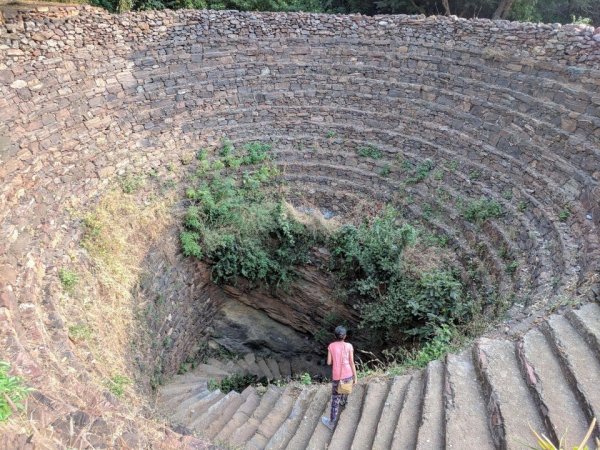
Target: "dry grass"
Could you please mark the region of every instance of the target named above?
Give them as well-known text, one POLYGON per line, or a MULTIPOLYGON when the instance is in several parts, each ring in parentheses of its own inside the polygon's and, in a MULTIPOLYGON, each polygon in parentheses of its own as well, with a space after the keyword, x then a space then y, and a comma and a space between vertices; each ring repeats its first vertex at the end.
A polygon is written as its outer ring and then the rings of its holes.
MULTIPOLYGON (((142 324, 136 322, 134 315, 135 307, 132 294, 142 271, 142 264, 149 248, 172 226, 174 218, 171 207, 174 203, 174 195, 167 197, 145 197, 125 194, 120 190, 113 190, 106 195, 91 212, 83 214, 84 234, 81 243, 83 247, 72 255, 72 267, 77 273, 79 280, 72 292, 63 293, 60 305, 62 317, 68 318, 69 336, 81 359, 92 359, 91 367, 97 371, 90 373, 97 385, 105 388, 111 384, 109 380, 114 377, 125 376, 133 380, 131 360, 132 343, 136 341, 136 332, 142 324)), ((142 400, 136 398, 134 386, 130 384, 125 386, 125 396, 132 405, 141 405, 142 400)))
POLYGON ((284 202, 288 214, 292 218, 307 227, 308 230, 312 232, 324 235, 329 235, 342 225, 337 218, 326 219, 318 208, 311 208, 310 213, 300 211, 291 204, 287 202, 284 202))
POLYGON ((415 244, 407 246, 403 251, 402 255, 404 268, 409 271, 416 269, 418 273, 426 272, 440 269, 449 265, 454 266, 458 265, 456 256, 448 249, 426 245, 420 241, 415 244))

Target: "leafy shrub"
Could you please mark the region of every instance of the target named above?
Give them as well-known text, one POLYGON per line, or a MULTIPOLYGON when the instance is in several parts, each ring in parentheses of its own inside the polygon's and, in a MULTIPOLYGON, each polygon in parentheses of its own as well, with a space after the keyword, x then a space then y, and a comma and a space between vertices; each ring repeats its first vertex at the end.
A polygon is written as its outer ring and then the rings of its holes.
POLYGON ((429 174, 435 166, 432 160, 426 159, 417 166, 411 176, 406 179, 406 183, 411 184, 415 184, 425 180, 429 174))
POLYGON ((125 391, 125 386, 131 384, 131 380, 127 377, 120 375, 115 375, 106 381, 106 385, 110 392, 114 395, 118 397, 122 397, 125 391))
POLYGON ((383 155, 382 151, 376 147, 372 145, 366 145, 368 146, 361 147, 357 149, 357 154, 362 157, 365 157, 373 159, 380 159, 384 156, 383 155))
POLYGON ((389 164, 385 164, 381 169, 380 168, 379 175, 383 177, 387 177, 390 175, 391 171, 391 167, 389 164))
POLYGON ((0 359, 0 423, 6 421, 16 411, 13 411, 13 407, 20 410, 24 407, 23 403, 32 389, 24 386, 22 377, 9 375, 10 365, 8 362, 2 361, 0 359))
POLYGON ((398 343, 408 338, 422 340, 432 337, 436 329, 444 324, 465 321, 470 315, 473 301, 467 296, 456 272, 448 268, 438 268, 415 274, 405 267, 402 256, 404 248, 416 242, 418 232, 408 224, 399 224, 398 212, 389 208, 380 215, 358 227, 348 226, 341 227, 332 237, 329 244, 332 255, 332 269, 340 278, 348 297, 357 301, 361 316, 361 325, 380 343, 398 343))
POLYGON ((220 151, 221 159, 213 161, 212 168, 221 167, 218 162, 225 166, 222 161, 237 161, 241 164, 257 166, 255 172, 245 172, 241 175, 222 176, 213 172, 210 178, 195 188, 187 189, 186 196, 192 203, 184 216, 184 227, 180 239, 184 255, 203 258, 212 265, 212 279, 218 283, 236 283, 239 276, 255 283, 262 283, 275 287, 286 283, 294 276, 293 266, 307 262, 309 250, 314 241, 313 235, 307 232, 306 227, 291 217, 281 200, 264 188, 278 176, 278 169, 270 164, 270 145, 257 142, 244 145, 240 155, 229 141, 225 141, 220 151))
POLYGON ((503 216, 504 212, 502 207, 498 202, 484 198, 482 198, 470 202, 465 206, 463 207, 462 214, 466 220, 479 224, 480 224, 491 218, 498 218, 503 216))
POLYGON ((78 281, 78 277, 76 273, 68 269, 60 268, 58 272, 59 279, 63 287, 67 291, 72 291, 77 283, 78 281))
POLYGON ((312 379, 310 374, 306 372, 302 373, 299 380, 301 384, 306 385, 311 385, 312 383, 312 379))

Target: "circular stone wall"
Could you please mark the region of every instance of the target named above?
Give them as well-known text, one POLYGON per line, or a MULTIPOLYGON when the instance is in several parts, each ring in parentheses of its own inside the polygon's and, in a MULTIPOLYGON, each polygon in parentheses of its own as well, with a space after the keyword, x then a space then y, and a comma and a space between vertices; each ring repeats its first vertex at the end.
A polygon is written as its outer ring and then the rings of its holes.
MULTIPOLYGON (((379 17, 189 11, 149 12, 116 16, 84 6, 30 9, 4 8, 0 21, 0 287, 1 359, 11 359, 43 394, 46 383, 75 383, 84 393, 88 385, 59 362, 72 346, 55 310, 59 299, 52 288, 61 266, 82 235, 68 208, 89 208, 118 175, 142 173, 188 161, 198 149, 227 137, 234 142, 272 141, 277 161, 282 167, 292 196, 344 214, 366 204, 393 202, 402 206, 407 216, 448 237, 466 270, 476 270, 490 296, 515 294, 515 302, 524 307, 564 304, 567 298, 597 298, 600 263, 600 37, 591 27, 529 24, 447 17, 393 16, 379 17), (499 202, 505 216, 477 225, 464 219, 464 206, 482 197, 499 202), (356 150, 372 145, 382 153, 379 159, 361 157, 356 150), (419 180, 421 167, 430 167, 419 180)), ((91 402, 102 402, 100 390, 96 400, 72 400, 47 407, 57 416, 77 406, 93 417, 102 417, 104 409, 91 411, 91 402)), ((91 362, 76 359, 78 370, 85 371, 91 362)))

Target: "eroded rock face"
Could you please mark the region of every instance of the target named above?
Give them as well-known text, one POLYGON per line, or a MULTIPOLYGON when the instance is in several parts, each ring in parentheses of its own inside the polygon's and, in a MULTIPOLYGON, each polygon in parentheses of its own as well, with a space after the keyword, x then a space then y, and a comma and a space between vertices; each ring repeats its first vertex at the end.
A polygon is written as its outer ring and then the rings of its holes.
POLYGON ((229 286, 224 287, 225 294, 251 307, 262 310, 270 317, 278 322, 286 325, 301 333, 313 334, 327 322, 337 321, 355 322, 357 317, 353 311, 335 298, 333 276, 315 266, 305 266, 297 269, 298 278, 288 288, 279 290, 275 293, 270 292, 268 288, 250 289, 247 283, 241 282, 237 287, 229 286))
POLYGON ((265 287, 253 288, 244 280, 239 280, 237 286, 223 286, 219 312, 215 318, 213 338, 230 350, 241 353, 256 352, 262 348, 266 351, 290 356, 305 353, 320 353, 324 352, 314 340, 314 335, 330 336, 332 323, 356 323, 358 318, 355 311, 336 298, 334 277, 328 272, 322 269, 321 265, 326 263, 327 254, 318 250, 313 253, 313 264, 297 268, 297 278, 288 287, 272 291, 265 287))
POLYGON ((283 356, 290 357, 305 353, 313 353, 318 351, 307 335, 302 334, 270 318, 264 311, 256 309, 234 299, 227 299, 222 304, 213 322, 214 331, 212 335, 213 340, 230 351, 241 354, 253 352, 265 355, 275 354, 283 356))

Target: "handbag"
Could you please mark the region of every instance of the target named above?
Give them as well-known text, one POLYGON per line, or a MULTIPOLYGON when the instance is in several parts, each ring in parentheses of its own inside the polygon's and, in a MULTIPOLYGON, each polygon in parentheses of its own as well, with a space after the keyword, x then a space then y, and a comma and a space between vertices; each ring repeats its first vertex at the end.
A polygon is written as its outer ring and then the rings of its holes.
POLYGON ((344 382, 340 381, 337 387, 337 393, 343 395, 348 395, 352 393, 353 386, 353 382, 352 381, 344 382))

